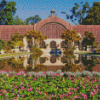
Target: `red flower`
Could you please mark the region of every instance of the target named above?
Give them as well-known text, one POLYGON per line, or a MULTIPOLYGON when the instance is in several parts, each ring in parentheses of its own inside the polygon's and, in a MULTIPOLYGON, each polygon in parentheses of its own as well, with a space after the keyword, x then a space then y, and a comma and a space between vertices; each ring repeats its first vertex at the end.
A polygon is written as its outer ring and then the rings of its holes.
POLYGON ((47 94, 46 90, 44 93, 47 94))

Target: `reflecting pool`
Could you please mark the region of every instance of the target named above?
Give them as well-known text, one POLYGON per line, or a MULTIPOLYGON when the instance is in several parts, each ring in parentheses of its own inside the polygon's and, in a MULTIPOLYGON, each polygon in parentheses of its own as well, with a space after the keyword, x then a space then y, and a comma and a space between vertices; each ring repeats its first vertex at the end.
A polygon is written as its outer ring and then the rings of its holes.
POLYGON ((70 59, 70 60, 66 58, 63 54, 62 52, 59 56, 53 55, 47 52, 42 55, 41 56, 40 58, 36 59, 35 60, 32 54, 31 55, 29 54, 15 57, 4 59, 0 59, 0 71, 5 71, 10 72, 8 71, 13 71, 17 72, 22 71, 27 72, 25 73, 32 71, 36 72, 41 71, 52 71, 56 72, 59 69, 63 71, 63 72, 66 71, 77 72, 75 71, 83 72, 81 71, 86 70, 91 72, 93 71, 100 72, 100 58, 98 57, 94 57, 89 55, 73 54, 77 57, 73 58, 70 59))

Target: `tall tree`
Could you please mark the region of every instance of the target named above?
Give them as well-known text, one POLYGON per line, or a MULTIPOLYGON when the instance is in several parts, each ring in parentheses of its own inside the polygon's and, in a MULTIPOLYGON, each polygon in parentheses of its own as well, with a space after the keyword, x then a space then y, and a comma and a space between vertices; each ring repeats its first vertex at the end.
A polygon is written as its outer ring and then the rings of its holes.
POLYGON ((36 17, 32 16, 31 17, 26 19, 26 24, 30 24, 33 25, 41 20, 42 19, 38 16, 40 15, 36 15, 34 16, 36 17))
POLYGON ((85 38, 83 38, 82 44, 86 49, 87 45, 91 45, 93 47, 91 48, 96 48, 97 47, 99 43, 97 41, 96 43, 96 38, 94 36, 92 32, 89 32, 87 29, 87 32, 86 30, 84 34, 85 38))
POLYGON ((32 37, 34 37, 36 43, 39 45, 39 43, 40 43, 45 39, 47 39, 47 36, 45 35, 41 35, 43 34, 39 31, 29 30, 26 34, 27 41, 28 41, 30 49, 32 46, 32 37))
POLYGON ((16 10, 15 5, 17 4, 13 1, 9 2, 8 2, 7 6, 5 8, 5 16, 6 20, 5 21, 5 25, 13 25, 14 21, 13 20, 13 15, 15 14, 16 10))
POLYGON ((14 19, 14 24, 12 25, 26 25, 24 20, 24 23, 17 15, 14 19))
POLYGON ((94 2, 93 5, 93 7, 91 7, 89 13, 88 11, 88 16, 84 19, 83 20, 83 24, 86 25, 100 25, 100 2, 94 2))
POLYGON ((81 40, 82 39, 79 34, 78 34, 76 30, 70 31, 72 30, 68 29, 67 30, 63 32, 61 37, 63 38, 61 39, 65 39, 65 43, 68 43, 68 47, 71 48, 73 48, 74 44, 73 46, 73 42, 77 42, 81 40))
POLYGON ((76 5, 72 8, 73 9, 69 11, 72 12, 72 15, 68 15, 67 13, 62 11, 61 13, 66 14, 67 19, 72 19, 70 20, 76 24, 75 21, 78 21, 80 25, 83 25, 82 20, 83 22, 83 20, 86 16, 89 11, 89 5, 87 1, 85 4, 86 5, 82 5, 83 2, 81 2, 81 5, 76 4, 78 3, 73 4, 76 5), (77 12, 77 10, 78 10, 78 11, 77 12))
POLYGON ((4 24, 5 16, 5 8, 7 4, 8 3, 4 0, 2 0, 2 2, 0 4, 0 25, 4 25, 5 23, 4 24))
POLYGON ((4 41, 0 39, 0 51, 2 48, 3 50, 6 45, 6 41, 5 43, 4 41))

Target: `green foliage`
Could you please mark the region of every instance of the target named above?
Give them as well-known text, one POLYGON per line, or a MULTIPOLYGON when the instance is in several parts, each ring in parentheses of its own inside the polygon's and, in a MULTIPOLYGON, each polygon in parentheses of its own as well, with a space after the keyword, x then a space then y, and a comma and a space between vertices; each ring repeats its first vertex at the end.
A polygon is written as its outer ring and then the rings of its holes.
POLYGON ((70 20, 76 24, 75 21, 78 20, 79 24, 83 25, 81 24, 84 24, 82 22, 85 17, 85 14, 87 14, 89 10, 89 5, 87 1, 83 6, 82 3, 83 3, 82 1, 80 5, 79 6, 76 2, 74 5, 76 5, 69 11, 72 12, 72 15, 69 15, 64 12, 61 13, 67 14, 66 15, 67 19, 72 19, 70 20))
POLYGON ((0 25, 4 25, 5 15, 5 8, 7 4, 8 3, 4 0, 2 0, 0 4, 0 25))
POLYGON ((3 50, 6 45, 6 41, 5 43, 4 41, 0 39, 0 51, 2 48, 3 50))
POLYGON ((25 36, 18 34, 20 33, 14 33, 16 34, 12 35, 11 40, 15 42, 19 41, 23 41, 23 37, 25 36))
POLYGON ((7 46, 4 48, 4 52, 7 53, 12 53, 11 48, 7 46))
POLYGON ((33 47, 29 50, 33 53, 31 56, 33 59, 37 59, 38 58, 43 54, 43 50, 42 52, 40 48, 33 47))
POLYGON ((34 16, 36 17, 32 16, 31 17, 26 19, 26 24, 30 24, 33 25, 41 20, 42 19, 38 16, 40 15, 36 15, 34 16))
POLYGON ((86 25, 100 25, 100 2, 94 2, 93 5, 93 7, 89 8, 90 12, 89 10, 88 15, 84 20, 83 18, 83 24, 86 25))
POLYGON ((13 20, 13 15, 15 14, 16 10, 15 5, 17 4, 13 1, 9 2, 8 2, 7 6, 5 8, 5 16, 6 20, 5 21, 5 25, 13 25, 14 21, 13 20))
POLYGON ((23 22, 21 18, 20 20, 18 16, 17 15, 14 19, 14 24, 12 25, 26 25, 25 22, 23 22))
POLYGON ((95 48, 97 47, 99 43, 97 41, 96 43, 96 38, 94 36, 92 32, 87 31, 86 30, 84 34, 85 38, 83 40, 83 46, 91 45, 94 49, 95 48))
POLYGON ((9 48, 15 48, 13 47, 17 46, 23 47, 24 46, 23 41, 23 37, 25 36, 18 34, 20 33, 14 33, 16 34, 12 35, 11 39, 7 42, 7 46, 11 47, 9 48))

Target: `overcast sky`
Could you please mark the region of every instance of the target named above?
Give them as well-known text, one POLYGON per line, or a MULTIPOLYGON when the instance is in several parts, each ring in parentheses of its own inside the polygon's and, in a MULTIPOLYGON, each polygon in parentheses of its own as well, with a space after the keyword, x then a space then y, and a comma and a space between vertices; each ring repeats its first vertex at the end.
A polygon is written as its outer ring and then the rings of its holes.
MULTIPOLYGON (((74 5, 74 3, 76 3, 80 4, 81 1, 85 4, 85 2, 88 2, 90 6, 90 8, 93 4, 93 2, 100 2, 100 0, 83 0, 79 1, 81 0, 7 0, 7 2, 11 1, 15 1, 16 2, 16 6, 15 6, 17 9, 15 14, 14 17, 17 15, 20 16, 18 17, 22 19, 22 21, 23 21, 31 16, 39 15, 41 18, 42 19, 48 18, 50 14, 50 12, 53 8, 55 11, 55 15, 56 13, 57 17, 62 19, 73 25, 75 24, 73 23, 68 19, 65 18, 67 17, 63 14, 61 14, 61 11, 63 11, 69 14, 69 13, 72 14, 68 11, 70 11, 74 5)), ((0 0, 1 3, 2 0, 0 0)))

